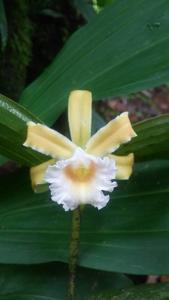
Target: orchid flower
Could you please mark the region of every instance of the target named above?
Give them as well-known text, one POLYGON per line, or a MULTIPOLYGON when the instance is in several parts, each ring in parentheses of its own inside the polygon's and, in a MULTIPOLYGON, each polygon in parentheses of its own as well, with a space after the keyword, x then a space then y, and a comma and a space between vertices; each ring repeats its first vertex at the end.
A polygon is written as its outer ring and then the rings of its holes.
POLYGON ((24 146, 29 147, 37 151, 46 155, 51 156, 52 159, 31 168, 30 172, 33 189, 38 192, 39 187, 43 187, 45 183, 48 183, 51 194, 51 199, 59 204, 61 204, 65 210, 73 210, 82 204, 90 204, 99 209, 103 208, 109 201, 109 197, 108 192, 112 192, 117 185, 116 179, 124 180, 129 179, 132 172, 132 168, 134 160, 134 156, 131 152, 128 156, 122 156, 112 155, 113 152, 118 149, 120 145, 129 141, 137 135, 132 128, 127 112, 124 112, 99 130, 91 137, 92 103, 92 96, 90 91, 75 90, 70 93, 68 104, 68 117, 71 139, 71 141, 66 137, 42 124, 31 122, 27 122, 27 137, 24 146))

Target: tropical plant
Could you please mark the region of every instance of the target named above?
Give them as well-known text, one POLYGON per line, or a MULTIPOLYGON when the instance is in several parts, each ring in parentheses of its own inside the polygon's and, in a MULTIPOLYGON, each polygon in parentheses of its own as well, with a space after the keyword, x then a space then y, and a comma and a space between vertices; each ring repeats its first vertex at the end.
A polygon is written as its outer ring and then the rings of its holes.
MULTIPOLYGON (((124 95, 169 82, 169 0, 154 1, 138 0, 115 0, 96 15, 93 10, 88 24, 77 30, 67 41, 61 52, 57 55, 47 69, 35 80, 24 89, 18 103, 1 94, 0 99, 0 161, 2 166, 10 159, 18 163, 17 168, 1 174, 0 198, 0 261, 1 265, 0 284, 0 299, 14 300, 65 299, 68 283, 69 242, 71 233, 71 220, 72 212, 66 212, 58 205, 52 202, 48 191, 37 195, 32 190, 29 175, 29 168, 47 161, 49 157, 23 146, 27 136, 27 123, 31 121, 52 126, 62 113, 66 110, 68 95, 73 90, 90 90, 95 101, 111 96, 124 95)), ((120 183, 118 188, 113 191, 108 205, 100 211, 87 205, 81 214, 80 242, 76 286, 76 299, 120 299, 151 299, 158 299, 159 292, 161 299, 165 299, 169 291, 168 284, 145 287, 140 291, 125 274, 169 274, 168 241, 169 219, 169 183, 168 179, 169 167, 169 115, 166 114, 134 124, 133 128, 137 135, 131 142, 122 146, 115 154, 120 155, 134 153, 135 159, 133 174, 130 180, 120 183)), ((4 10, 2 10, 0 26, 3 48, 7 39, 5 16, 4 10)), ((93 133, 104 124, 94 113, 93 133)), ((75 299, 73 295, 68 299, 75 299)))

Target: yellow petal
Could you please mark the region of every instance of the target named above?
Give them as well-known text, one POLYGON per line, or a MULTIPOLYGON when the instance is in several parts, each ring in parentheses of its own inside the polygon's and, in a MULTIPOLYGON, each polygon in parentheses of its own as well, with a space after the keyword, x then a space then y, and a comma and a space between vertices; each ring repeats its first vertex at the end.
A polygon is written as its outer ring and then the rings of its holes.
POLYGON ((113 120, 109 122, 106 126, 102 127, 96 134, 91 137, 86 146, 86 151, 91 154, 93 155, 100 156, 113 152, 122 144, 130 141, 132 137, 136 137, 136 134, 132 128, 127 112, 125 112, 113 120))
POLYGON ((91 121, 92 115, 91 117, 92 111, 92 93, 86 90, 75 90, 70 93, 68 107, 68 115, 70 132, 72 141, 77 145, 83 148, 89 139, 91 135, 91 121))
POLYGON ((73 153, 76 147, 71 141, 61 134, 56 131, 53 130, 44 125, 32 122, 28 122, 27 124, 28 128, 27 132, 27 136, 26 140, 23 145, 27 147, 29 147, 39 152, 57 159, 70 157, 73 153))
POLYGON ((116 179, 125 180, 129 179, 130 175, 131 175, 134 161, 134 157, 133 153, 130 154, 126 156, 122 156, 110 155, 108 157, 115 160, 117 169, 116 178, 116 179))
POLYGON ((31 168, 30 170, 30 174, 32 186, 33 190, 38 193, 41 192, 43 192, 48 189, 48 185, 46 183, 44 179, 44 175, 49 165, 53 165, 56 161, 55 159, 51 159, 41 164, 31 168))

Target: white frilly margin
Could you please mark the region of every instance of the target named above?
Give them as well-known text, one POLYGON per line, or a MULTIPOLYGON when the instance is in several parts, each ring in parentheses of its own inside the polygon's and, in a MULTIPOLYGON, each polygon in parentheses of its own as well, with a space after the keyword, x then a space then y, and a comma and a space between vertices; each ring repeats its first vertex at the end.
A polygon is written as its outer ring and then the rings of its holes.
POLYGON ((102 158, 93 156, 88 154, 83 150, 81 148, 77 148, 74 154, 70 159, 62 160, 58 161, 55 165, 49 166, 46 172, 45 177, 45 181, 49 183, 49 187, 51 192, 51 199, 59 204, 63 205, 64 211, 73 210, 82 204, 90 204, 99 209, 104 208, 110 199, 109 195, 106 195, 102 192, 112 192, 117 185, 117 181, 114 181, 116 173, 116 168, 115 161, 106 157, 102 158), (92 163, 94 163, 96 171, 93 176, 90 180, 83 182, 74 181, 67 176, 64 171, 64 168, 68 166, 77 167, 82 164, 87 167, 92 163))

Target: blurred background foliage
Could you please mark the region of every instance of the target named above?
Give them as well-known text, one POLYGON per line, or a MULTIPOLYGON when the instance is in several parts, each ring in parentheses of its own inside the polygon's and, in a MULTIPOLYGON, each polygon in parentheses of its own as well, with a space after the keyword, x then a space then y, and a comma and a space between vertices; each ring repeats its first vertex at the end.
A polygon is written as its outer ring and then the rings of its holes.
POLYGON ((1 43, 0 78, 0 89, 2 93, 11 98, 17 100, 19 97, 25 85, 33 81, 43 71, 45 67, 49 65, 52 60, 60 50, 72 32, 74 32, 81 25, 85 23, 85 20, 76 8, 73 1, 63 0, 46 0, 42 1, 12 0, 14 1, 6 0, 0 4, 4 6, 5 11, 2 19, 2 12, 0 23, 4 24, 4 18, 6 17, 5 25, 3 25, 3 31, 1 28, 1 43), (6 39, 5 45, 4 43, 4 39, 6 39))
POLYGON ((34 1, 20 0, 0 0, 0 27, 1 41, 0 54, 1 58, 0 63, 0 87, 1 93, 13 99, 17 100, 20 96, 25 86, 34 80, 37 76, 41 74, 45 67, 49 65, 68 39, 70 35, 96 15, 96 11, 100 11, 105 6, 112 3, 114 0, 103 0, 97 1, 93 0, 46 0, 42 1, 38 0, 34 1))

